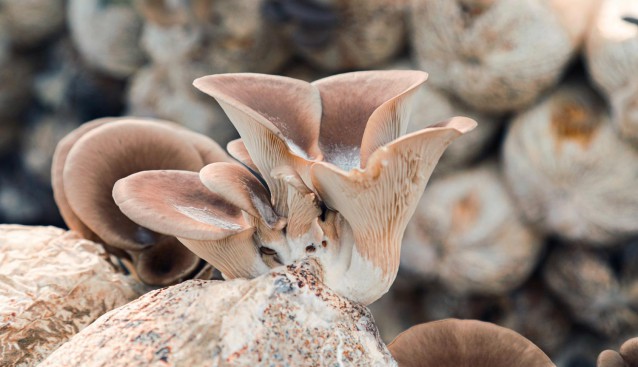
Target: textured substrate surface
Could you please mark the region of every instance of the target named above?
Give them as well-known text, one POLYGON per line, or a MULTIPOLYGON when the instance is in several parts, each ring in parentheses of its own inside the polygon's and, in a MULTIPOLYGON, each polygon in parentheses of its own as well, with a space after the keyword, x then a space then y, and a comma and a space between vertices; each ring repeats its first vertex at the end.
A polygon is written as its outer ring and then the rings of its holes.
POLYGON ((52 354, 41 366, 259 366, 391 366, 396 365, 380 338, 372 316, 367 308, 339 296, 324 286, 316 275, 321 273, 314 263, 303 262, 289 267, 280 267, 258 278, 250 280, 240 279, 225 282, 193 280, 146 294, 141 298, 103 316, 52 354))
POLYGON ((52 227, 32 227, 16 225, 0 225, 0 366, 31 366, 36 364, 72 336, 106 312, 126 303, 140 295, 141 287, 133 280, 116 272, 114 267, 106 260, 106 254, 100 245, 81 238, 77 234, 52 227))

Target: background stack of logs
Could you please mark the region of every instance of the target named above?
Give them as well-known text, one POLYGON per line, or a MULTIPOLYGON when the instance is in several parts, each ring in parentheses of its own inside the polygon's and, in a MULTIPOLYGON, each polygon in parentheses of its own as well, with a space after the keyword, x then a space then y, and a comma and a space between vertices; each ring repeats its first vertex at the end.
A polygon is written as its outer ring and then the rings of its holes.
POLYGON ((229 72, 273 73, 308 80, 350 70, 412 68, 430 72, 430 78, 413 108, 412 131, 455 115, 469 116, 479 121, 478 129, 451 146, 443 158, 404 237, 401 272, 391 291, 371 307, 386 341, 415 323, 448 317, 475 318, 491 321, 515 329, 544 349, 561 366, 593 366, 597 353, 638 334, 638 1, 632 0, 61 0, 0 0, 0 222, 62 225, 50 188, 50 160, 57 141, 85 121, 104 116, 135 115, 168 119, 209 136, 223 145, 238 135, 219 107, 191 86, 193 78, 209 74, 229 72))

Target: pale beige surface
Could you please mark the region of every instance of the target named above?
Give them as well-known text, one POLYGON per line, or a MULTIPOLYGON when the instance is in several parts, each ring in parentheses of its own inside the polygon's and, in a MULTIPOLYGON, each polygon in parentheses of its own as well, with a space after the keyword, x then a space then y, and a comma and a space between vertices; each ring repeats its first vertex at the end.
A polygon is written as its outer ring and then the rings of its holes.
POLYGON ((33 366, 75 334, 104 313, 137 297, 142 289, 131 279, 116 272, 113 266, 105 260, 105 253, 100 245, 80 238, 77 234, 52 227, 35 227, 1 224, 0 229, 0 359, 2 366, 33 366))
POLYGON ((141 298, 103 316, 51 355, 41 366, 251 366, 266 365, 291 366, 396 366, 385 345, 381 342, 372 316, 367 308, 339 296, 321 283, 321 271, 314 262, 275 268, 270 272, 252 280, 240 279, 225 282, 193 280, 146 294, 141 298))

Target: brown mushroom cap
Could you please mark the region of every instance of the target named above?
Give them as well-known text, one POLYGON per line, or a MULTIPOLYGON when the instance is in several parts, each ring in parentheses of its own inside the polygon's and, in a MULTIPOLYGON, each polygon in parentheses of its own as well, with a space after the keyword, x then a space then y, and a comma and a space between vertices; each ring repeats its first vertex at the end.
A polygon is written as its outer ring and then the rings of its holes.
POLYGON ((274 211, 270 202, 270 194, 257 178, 246 169, 238 164, 230 163, 216 163, 205 166, 200 172, 199 177, 204 186, 213 193, 225 198, 230 201, 233 205, 243 210, 256 218, 262 218, 271 228, 284 226, 283 218, 279 217, 274 211))
POLYGON ((619 352, 608 350, 601 352, 597 360, 597 367, 638 367, 638 337, 627 340, 621 346, 619 352))
POLYGON ((219 145, 204 136, 189 131, 176 124, 166 121, 121 118, 95 120, 80 127, 59 143, 54 158, 52 176, 55 197, 65 220, 70 228, 80 231, 84 236, 103 242, 108 251, 118 256, 134 258, 137 273, 145 283, 155 285, 167 285, 182 279, 197 268, 201 260, 185 248, 176 238, 162 235, 149 230, 131 221, 119 210, 112 198, 113 185, 118 179, 139 171, 158 168, 173 168, 197 171, 206 163, 214 161, 232 161, 219 145), (143 255, 138 251, 149 251, 143 255))
POLYGON ((67 157, 74 144, 83 136, 90 131, 107 123, 115 120, 115 118, 101 118, 83 124, 63 138, 58 144, 53 156, 52 163, 51 178, 54 198, 63 219, 69 228, 80 233, 83 237, 98 242, 102 242, 89 227, 87 227, 73 211, 68 202, 64 188, 63 173, 67 157))
POLYGON ((318 162, 312 166, 311 174, 314 186, 321 198, 327 206, 341 213, 353 229, 354 239, 357 249, 362 256, 371 261, 385 273, 389 274, 396 273, 399 263, 400 242, 407 224, 414 211, 431 173, 444 150, 453 139, 476 127, 476 122, 467 118, 457 117, 423 130, 406 135, 379 149, 372 154, 365 170, 353 170, 345 172, 330 164, 323 162, 318 162))
POLYGON ((269 175, 272 169, 281 165, 303 165, 304 158, 314 159, 322 157, 317 145, 321 112, 321 104, 319 93, 311 84, 290 78, 278 76, 246 73, 242 74, 222 74, 207 76, 195 80, 194 85, 204 92, 216 98, 239 132, 249 154, 271 191, 275 209, 279 215, 287 216, 287 210, 285 201, 287 188, 284 183, 274 179, 269 175))
POLYGON ((401 334, 387 346, 401 367, 484 367, 529 367, 554 366, 550 359, 534 344, 516 332, 493 324, 475 320, 465 320, 449 319, 417 325, 411 328, 401 334))
POLYGON ((629 366, 634 367, 638 366, 638 338, 633 338, 628 340, 621 346, 620 350, 620 354, 623 358, 629 365, 629 366))
POLYGON ((245 145, 241 139, 237 139, 232 141, 227 144, 227 150, 230 155, 231 156, 252 170, 256 173, 260 172, 258 168, 254 163, 247 150, 245 145))
POLYGON ((198 173, 193 172, 159 170, 140 172, 119 180, 114 186, 113 197, 122 212, 137 223, 154 231, 175 236, 192 251, 221 271, 227 278, 242 277, 252 277, 264 272, 268 269, 261 261, 258 250, 252 239, 253 227, 244 219, 242 210, 221 196, 210 191, 200 182, 198 173))
POLYGON ((158 235, 141 227, 124 216, 113 201, 111 192, 116 181, 131 174, 144 170, 155 169, 178 169, 197 171, 204 165, 199 152, 178 135, 174 129, 147 121, 137 120, 125 120, 112 124, 104 125, 87 133, 74 144, 66 159, 63 176, 65 190, 68 202, 75 213, 94 232, 108 244, 126 250, 140 250, 161 240, 158 235))
POLYGON ((419 86, 426 81, 428 74, 422 71, 404 70, 388 70, 386 71, 364 71, 337 75, 325 78, 312 83, 319 91, 321 95, 322 112, 319 145, 326 156, 324 160, 341 166, 339 156, 354 151, 360 160, 360 166, 364 167, 369 156, 378 148, 406 133, 409 120, 410 109, 406 107, 410 101, 408 97, 414 94, 419 86), (348 124, 344 130, 344 123, 348 124))
POLYGON ((624 360, 619 353, 611 350, 606 350, 601 352, 597 359, 597 367, 627 367, 624 360))

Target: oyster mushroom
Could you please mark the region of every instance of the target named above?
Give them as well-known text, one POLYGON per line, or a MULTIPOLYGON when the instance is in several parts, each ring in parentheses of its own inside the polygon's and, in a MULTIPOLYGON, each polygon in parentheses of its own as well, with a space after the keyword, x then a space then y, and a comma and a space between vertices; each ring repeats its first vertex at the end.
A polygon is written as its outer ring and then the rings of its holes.
POLYGON ((609 101, 612 109, 612 120, 622 135, 636 143, 638 142, 638 78, 635 73, 638 63, 638 3, 630 0, 609 0, 603 2, 588 36, 586 46, 586 60, 590 76, 609 101))
POLYGON ((412 0, 411 21, 412 45, 420 68, 432 74, 432 84, 457 97, 475 109, 490 112, 514 111, 529 105, 544 91, 558 81, 571 58, 576 54, 590 18, 595 10, 596 0, 579 1, 569 0, 487 0, 483 1, 461 0, 412 0))
POLYGON ((216 143, 205 137, 182 128, 175 124, 147 120, 122 118, 96 120, 82 126, 70 134, 58 144, 53 160, 52 179, 55 198, 63 217, 70 228, 78 231, 87 238, 103 242, 110 251, 120 255, 126 253, 133 258, 138 275, 146 284, 157 285, 171 284, 186 277, 196 269, 201 260, 172 237, 165 236, 142 227, 132 222, 122 214, 112 198, 112 187, 118 179, 143 170, 162 169, 181 169, 187 171, 197 171, 206 164, 215 161, 230 161, 230 159, 216 143))
POLYGON ((504 367, 515 366, 528 367, 554 366, 550 359, 534 344, 516 332, 493 324, 474 320, 465 320, 449 319, 417 325, 400 334, 388 347, 393 356, 401 366, 410 367, 427 367, 431 366, 444 367, 483 367, 504 367))
POLYGON ((494 164, 485 164, 479 167, 447 176, 433 182, 418 204, 415 214, 408 225, 403 241, 401 263, 404 268, 425 279, 440 281, 447 289, 460 294, 503 294, 517 287, 524 282, 533 270, 543 246, 542 238, 524 224, 494 164))
MULTIPOLYGON (((405 136, 411 97, 428 74, 415 71, 380 71, 342 74, 317 81, 312 84, 284 77, 255 74, 223 74, 204 77, 195 81, 196 86, 217 99, 239 131, 247 151, 262 180, 251 178, 248 172, 216 164, 200 172, 200 179, 209 189, 225 198, 223 205, 230 203, 241 210, 252 236, 241 239, 240 247, 247 246, 243 241, 249 241, 262 255, 245 263, 258 264, 261 269, 292 263, 307 257, 317 258, 323 269, 326 284, 338 293, 363 304, 369 304, 386 292, 394 279, 398 268, 401 237, 434 166, 445 148, 453 139, 472 129, 476 123, 468 118, 455 118, 405 136), (244 182, 241 187, 230 189, 232 182, 244 182), (239 196, 238 189, 249 192, 239 196)), ((125 178, 114 193, 117 203, 134 198, 151 206, 163 197, 170 197, 177 188, 170 184, 171 175, 165 175, 167 182, 154 198, 141 195, 133 176, 125 178)), ((127 216, 154 230, 184 238, 183 233, 174 234, 161 223, 183 215, 174 209, 153 223, 125 206, 119 206, 127 216)), ((238 242, 233 231, 245 224, 238 216, 232 223, 217 224, 227 234, 221 247, 233 247, 238 242)), ((213 247, 208 240, 183 241, 194 252, 204 255, 204 250, 213 247)), ((204 257, 211 264, 229 259, 216 259, 212 252, 204 257)), ((192 215, 193 219, 214 225, 211 220, 192 215)), ((254 257, 255 251, 249 251, 246 256, 254 257)))
POLYGON ((638 234, 638 192, 635 187, 636 177, 638 170, 638 150, 619 139, 610 122, 604 104, 585 84, 569 81, 533 107, 515 117, 505 139, 503 153, 504 171, 507 182, 518 205, 527 220, 543 232, 555 234, 569 241, 601 247, 608 246, 638 234))
POLYGON ((597 367, 634 367, 638 366, 638 338, 632 338, 623 343, 618 352, 610 350, 606 350, 600 353, 597 362, 597 367))

